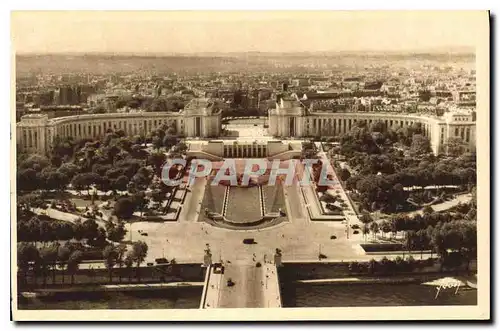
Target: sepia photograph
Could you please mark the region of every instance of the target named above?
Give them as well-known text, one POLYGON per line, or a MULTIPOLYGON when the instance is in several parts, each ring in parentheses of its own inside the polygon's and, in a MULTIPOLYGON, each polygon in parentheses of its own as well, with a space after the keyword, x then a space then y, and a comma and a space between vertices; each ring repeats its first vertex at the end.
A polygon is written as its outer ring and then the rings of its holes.
POLYGON ((275 320, 488 320, 490 316, 490 15, 488 11, 15 11, 11 13, 11 318, 16 321, 61 320, 250 321, 275 320))

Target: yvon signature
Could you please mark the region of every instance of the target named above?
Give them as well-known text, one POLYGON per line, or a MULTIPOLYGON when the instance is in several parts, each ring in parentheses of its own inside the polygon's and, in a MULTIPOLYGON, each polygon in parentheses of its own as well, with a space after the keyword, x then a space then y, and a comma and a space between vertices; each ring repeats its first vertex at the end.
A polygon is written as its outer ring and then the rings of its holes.
POLYGON ((436 289, 436 293, 435 300, 438 297, 441 291, 441 290, 450 289, 455 289, 455 294, 457 294, 459 289, 462 284, 460 281, 456 280, 452 280, 450 281, 442 282, 436 289))

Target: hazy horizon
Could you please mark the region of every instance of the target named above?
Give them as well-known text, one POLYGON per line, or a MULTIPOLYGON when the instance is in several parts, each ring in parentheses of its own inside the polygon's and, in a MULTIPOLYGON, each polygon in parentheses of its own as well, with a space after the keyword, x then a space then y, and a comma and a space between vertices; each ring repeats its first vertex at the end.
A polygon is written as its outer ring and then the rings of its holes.
POLYGON ((475 50, 480 19, 484 19, 488 12, 454 11, 354 12, 340 11, 288 11, 208 12, 196 11, 118 12, 60 11, 56 12, 13 12, 11 19, 12 44, 17 55, 76 54, 101 54, 151 56, 252 53, 344 53, 369 52, 373 53, 444 52, 470 52, 475 50))
POLYGON ((47 55, 64 56, 86 56, 84 55, 96 56, 100 55, 105 56, 135 56, 139 57, 158 56, 164 57, 187 56, 216 56, 245 55, 243 54, 255 55, 259 54, 266 55, 299 55, 303 54, 322 55, 360 54, 387 55, 424 54, 442 54, 446 53, 457 54, 474 54, 474 49, 471 47, 450 46, 449 48, 444 47, 441 49, 415 49, 387 51, 374 49, 358 50, 324 51, 291 51, 287 52, 271 51, 264 52, 258 51, 239 51, 217 52, 211 52, 171 53, 154 52, 149 53, 133 52, 121 52, 99 51, 81 51, 67 52, 63 51, 57 52, 17 52, 16 55, 21 56, 43 56, 47 55))

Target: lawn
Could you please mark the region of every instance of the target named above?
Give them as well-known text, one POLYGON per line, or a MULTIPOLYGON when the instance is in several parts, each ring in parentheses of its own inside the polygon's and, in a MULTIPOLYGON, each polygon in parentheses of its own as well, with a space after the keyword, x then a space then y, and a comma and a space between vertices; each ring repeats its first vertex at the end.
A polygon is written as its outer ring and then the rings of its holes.
POLYGON ((264 201, 266 213, 274 212, 278 212, 281 207, 281 210, 286 211, 285 199, 282 185, 278 183, 274 186, 262 186, 262 192, 264 196, 264 201))
POLYGON ((211 179, 207 183, 204 193, 204 196, 202 202, 200 217, 204 217, 203 211, 207 208, 208 210, 213 212, 222 213, 222 209, 224 200, 225 191, 226 187, 219 185, 211 186, 211 179))
POLYGON ((257 220, 262 217, 259 190, 257 186, 251 187, 231 187, 229 193, 229 198, 226 215, 226 219, 239 223, 245 223, 257 220))

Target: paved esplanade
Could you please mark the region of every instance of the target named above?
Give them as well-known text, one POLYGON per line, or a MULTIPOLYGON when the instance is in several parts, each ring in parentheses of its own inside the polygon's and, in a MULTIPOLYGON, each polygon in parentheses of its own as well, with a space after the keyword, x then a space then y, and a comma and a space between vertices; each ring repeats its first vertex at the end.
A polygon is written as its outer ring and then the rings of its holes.
POLYGON ((206 293, 201 306, 206 309, 215 308, 276 308, 281 307, 281 302, 277 272, 275 265, 270 263, 261 263, 261 267, 257 267, 255 262, 251 261, 246 262, 240 261, 237 263, 225 264, 225 269, 223 274, 215 274, 211 268, 208 281, 205 286, 206 293), (233 282, 232 286, 227 285, 229 280, 233 282))

